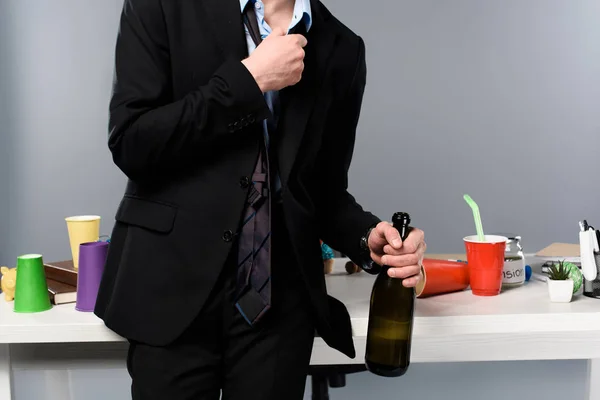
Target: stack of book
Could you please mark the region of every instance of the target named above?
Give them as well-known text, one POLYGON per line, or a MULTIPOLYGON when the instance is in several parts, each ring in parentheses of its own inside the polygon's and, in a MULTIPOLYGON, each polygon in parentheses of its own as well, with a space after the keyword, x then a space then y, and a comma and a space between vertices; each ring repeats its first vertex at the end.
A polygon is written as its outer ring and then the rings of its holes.
POLYGON ((44 265, 48 289, 51 302, 56 305, 76 302, 77 284, 77 272, 74 267, 72 259, 58 262, 46 263, 44 265))
POLYGON ((562 261, 574 264, 581 270, 581 265, 580 248, 579 244, 563 243, 557 242, 559 243, 554 243, 537 252, 535 256, 540 260, 545 262, 541 267, 541 275, 534 272, 534 276, 539 280, 546 281, 548 272, 551 266, 562 261))

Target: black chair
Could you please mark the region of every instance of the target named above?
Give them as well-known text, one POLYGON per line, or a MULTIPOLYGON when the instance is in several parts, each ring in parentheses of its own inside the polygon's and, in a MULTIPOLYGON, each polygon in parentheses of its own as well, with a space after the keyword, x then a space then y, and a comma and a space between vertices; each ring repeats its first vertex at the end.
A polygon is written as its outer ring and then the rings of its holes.
POLYGON ((309 375, 311 376, 312 390, 311 400, 329 400, 329 387, 338 388, 346 386, 346 375, 354 373, 363 372, 367 370, 364 364, 356 364, 354 365, 333 365, 311 366, 309 370, 309 375))

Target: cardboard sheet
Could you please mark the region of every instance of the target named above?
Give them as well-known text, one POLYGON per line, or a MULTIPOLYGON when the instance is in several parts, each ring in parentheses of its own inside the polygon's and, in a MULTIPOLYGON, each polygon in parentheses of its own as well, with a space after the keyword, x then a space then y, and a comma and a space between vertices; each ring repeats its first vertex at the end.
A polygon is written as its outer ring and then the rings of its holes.
POLYGON ((538 257, 549 258, 567 258, 580 257, 580 248, 579 244, 558 243, 554 243, 541 250, 536 254, 538 257))

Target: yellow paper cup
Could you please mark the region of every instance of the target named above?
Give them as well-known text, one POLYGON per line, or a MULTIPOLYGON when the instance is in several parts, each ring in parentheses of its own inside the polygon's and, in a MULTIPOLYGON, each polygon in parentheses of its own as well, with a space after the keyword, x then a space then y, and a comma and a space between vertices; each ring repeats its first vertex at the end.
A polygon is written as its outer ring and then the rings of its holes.
POLYGON ((79 253, 79 246, 83 243, 95 242, 99 240, 100 224, 101 216, 85 215, 83 216, 74 216, 65 218, 67 225, 68 232, 72 256, 75 269, 78 269, 79 253))

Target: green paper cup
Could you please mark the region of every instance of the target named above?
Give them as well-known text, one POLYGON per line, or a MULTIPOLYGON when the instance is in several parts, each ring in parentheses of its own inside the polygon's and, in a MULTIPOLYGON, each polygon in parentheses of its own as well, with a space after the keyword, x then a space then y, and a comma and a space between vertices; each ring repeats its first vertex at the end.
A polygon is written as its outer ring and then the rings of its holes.
POLYGON ((51 309, 51 306, 43 263, 42 256, 37 254, 20 255, 17 260, 17 275, 14 304, 14 311, 18 313, 32 313, 45 311, 51 309))

